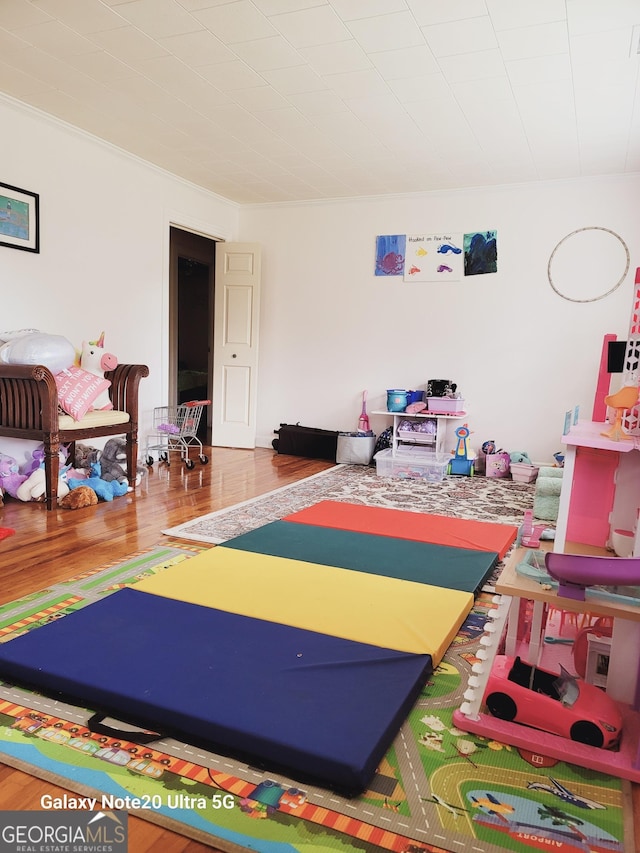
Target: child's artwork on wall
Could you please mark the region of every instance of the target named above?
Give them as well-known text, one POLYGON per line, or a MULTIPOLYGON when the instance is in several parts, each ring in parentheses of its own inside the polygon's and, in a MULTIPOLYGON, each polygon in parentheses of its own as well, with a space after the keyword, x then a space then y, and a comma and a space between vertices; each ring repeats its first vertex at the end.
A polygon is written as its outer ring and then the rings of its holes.
POLYGON ((482 231, 463 234, 442 232, 429 235, 385 235, 376 237, 376 251, 375 276, 403 276, 405 282, 425 282, 458 281, 467 276, 497 272, 497 230, 482 231))
POLYGON ((461 279, 463 274, 463 259, 462 234, 441 234, 406 236, 406 255, 404 273, 404 281, 432 282, 437 281, 457 281, 461 279))
POLYGON ((376 237, 376 255, 375 276, 402 276, 404 271, 405 257, 406 235, 387 235, 376 237))
POLYGON ((497 272, 497 231, 486 231, 484 232, 473 232, 464 235, 464 272, 465 276, 497 272))

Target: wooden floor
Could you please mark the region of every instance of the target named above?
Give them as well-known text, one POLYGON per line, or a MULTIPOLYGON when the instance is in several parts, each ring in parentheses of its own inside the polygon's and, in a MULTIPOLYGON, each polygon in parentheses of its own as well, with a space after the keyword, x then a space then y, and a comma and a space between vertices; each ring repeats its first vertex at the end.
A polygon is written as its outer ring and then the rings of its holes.
MULTIPOLYGON (((47 512, 42 504, 24 504, 9 497, 0 509, 0 527, 14 528, 16 534, 0 542, 0 603, 11 601, 109 561, 122 559, 134 552, 157 544, 163 540, 161 530, 199 516, 249 499, 331 467, 331 463, 279 455, 268 449, 247 450, 216 448, 207 450, 211 463, 187 471, 178 459, 169 467, 155 464, 136 491, 111 502, 78 511, 62 510, 47 512)), ((64 791, 0 763, 0 810, 39 809, 42 794, 61 795, 64 791)), ((129 853, 143 853, 160 850, 164 853, 193 853, 211 851, 209 847, 132 816, 129 821, 129 853)), ((635 835, 640 844, 640 786, 633 786, 635 835)))
MULTIPOLYGON (((244 450, 215 448, 206 450, 211 461, 188 472, 178 459, 168 467, 156 464, 134 493, 88 509, 47 512, 42 504, 23 503, 8 497, 0 511, 0 527, 15 528, 15 535, 0 541, 0 603, 13 600, 106 562, 119 559, 163 541, 162 529, 276 489, 331 467, 332 463, 278 455, 269 449, 244 450)), ((129 853, 157 851, 164 853, 211 853, 211 848, 132 816, 129 820, 129 853)), ((0 810, 39 809, 42 794, 61 795, 64 791, 0 763, 0 810)))

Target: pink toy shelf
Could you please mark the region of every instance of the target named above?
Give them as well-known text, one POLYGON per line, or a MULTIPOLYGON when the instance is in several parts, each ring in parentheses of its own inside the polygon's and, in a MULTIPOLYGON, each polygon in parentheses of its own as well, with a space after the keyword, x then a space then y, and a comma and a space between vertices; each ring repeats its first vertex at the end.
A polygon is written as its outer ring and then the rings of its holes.
POLYGON ((615 441, 600 435, 607 424, 580 420, 561 438, 567 447, 564 466, 563 479, 554 550, 563 552, 566 542, 577 542, 606 549, 610 544, 612 529, 635 530, 640 504, 640 437, 633 437, 629 440, 615 441))
MULTIPOLYGON (((458 728, 527 750, 534 750, 542 755, 569 762, 635 782, 640 782, 640 680, 635 681, 628 701, 621 701, 618 694, 620 684, 614 684, 612 678, 622 682, 623 692, 636 674, 640 663, 640 645, 627 642, 627 630, 640 627, 640 607, 634 602, 598 599, 594 588, 592 596, 583 601, 580 590, 572 588, 572 598, 564 598, 547 585, 518 574, 515 569, 531 552, 519 548, 511 557, 496 584, 495 610, 490 612, 490 618, 480 641, 479 662, 474 664, 462 705, 454 714, 454 723, 458 728), (607 692, 618 703, 623 719, 621 742, 617 749, 596 748, 519 724, 494 717, 484 708, 483 697, 496 654, 506 643, 506 654, 515 655, 515 645, 522 634, 520 622, 524 603, 533 605, 528 648, 517 650, 526 659, 537 664, 541 654, 544 632, 544 608, 550 606, 576 613, 588 612, 614 618, 613 637, 621 627, 622 650, 611 647, 607 692), (615 673, 615 657, 618 652, 622 663, 622 672, 615 673)), ((557 575, 557 558, 562 556, 560 574, 572 583, 576 583, 575 563, 571 555, 556 555, 549 562, 556 562, 555 570, 557 575)), ((600 560, 582 556, 588 567, 587 573, 599 573, 605 564, 600 560)), ((638 559, 618 559, 635 580, 638 569, 638 559)))

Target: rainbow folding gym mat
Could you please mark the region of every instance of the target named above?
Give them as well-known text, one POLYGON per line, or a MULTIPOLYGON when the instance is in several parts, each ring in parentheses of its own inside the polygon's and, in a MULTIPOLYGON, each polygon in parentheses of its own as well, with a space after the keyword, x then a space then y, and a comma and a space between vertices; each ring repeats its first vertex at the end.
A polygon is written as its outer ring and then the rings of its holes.
POLYGON ((367 533, 374 533, 393 537, 456 547, 498 552, 499 558, 503 559, 508 549, 514 543, 518 529, 512 525, 406 511, 390 508, 346 503, 326 500, 287 516, 282 520, 367 533))
POLYGON ((495 551, 461 548, 387 536, 285 521, 275 521, 234 538, 218 546, 327 565, 471 592, 478 592, 495 567, 499 556, 495 551))
MULTIPOLYGON (((436 575, 419 573, 422 556, 438 552, 418 541, 409 549, 399 540, 395 561, 391 550, 381 550, 383 558, 370 573, 356 559, 343 561, 347 568, 313 561, 330 558, 333 549, 365 542, 359 537, 325 529, 330 544, 318 546, 317 531, 295 537, 294 552, 304 559, 218 546, 51 623, 0 645, 0 678, 16 682, 147 729, 166 735, 350 795, 365 789, 432 670, 437 665, 472 606, 476 579, 465 580, 466 589, 448 589, 431 582, 436 575), (398 553, 405 557, 415 577, 397 577, 398 553)), ((482 557, 476 568, 484 573, 498 551, 482 557)))
POLYGON ((364 790, 431 671, 431 656, 404 653, 157 596, 132 589, 122 589, 100 601, 0 646, 0 676, 135 725, 253 763, 351 795, 364 790))

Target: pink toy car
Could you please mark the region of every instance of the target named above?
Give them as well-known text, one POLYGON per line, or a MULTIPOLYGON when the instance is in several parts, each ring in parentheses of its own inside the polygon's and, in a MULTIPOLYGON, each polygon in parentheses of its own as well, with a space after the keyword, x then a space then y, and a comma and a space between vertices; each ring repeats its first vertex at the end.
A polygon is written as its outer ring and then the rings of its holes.
POLYGON ((561 675, 530 665, 517 657, 497 655, 486 688, 484 700, 490 713, 503 720, 515 722, 595 747, 608 748, 616 746, 620 738, 622 723, 622 718, 616 703, 599 688, 578 679, 561 667, 561 675))

